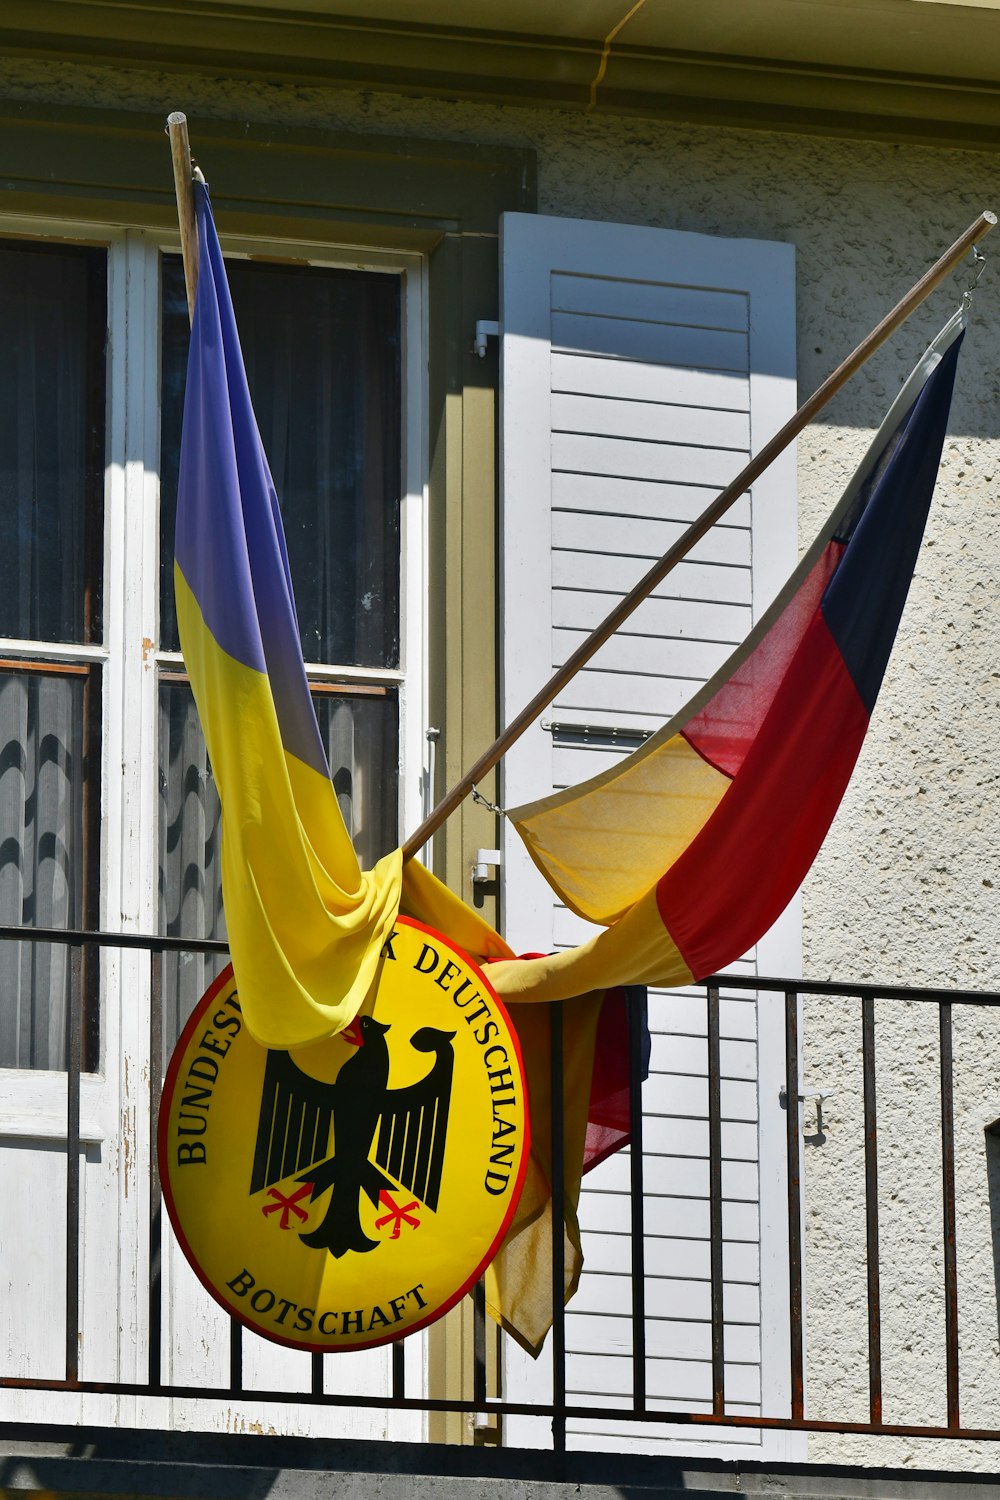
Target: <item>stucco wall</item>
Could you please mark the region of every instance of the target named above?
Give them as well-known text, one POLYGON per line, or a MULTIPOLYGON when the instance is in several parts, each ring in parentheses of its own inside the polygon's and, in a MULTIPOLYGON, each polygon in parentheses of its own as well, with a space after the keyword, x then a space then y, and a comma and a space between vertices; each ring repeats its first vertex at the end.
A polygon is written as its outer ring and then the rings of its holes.
MULTIPOLYGON (((63 66, 0 63, 0 93, 33 101, 188 112, 196 142, 199 118, 219 117, 531 147, 538 155, 540 212, 792 241, 798 249, 799 390, 809 392, 982 207, 997 206, 989 156, 844 141, 705 130, 642 121, 63 66)), ((960 376, 938 494, 899 641, 854 783, 804 892, 804 973, 811 977, 1000 988, 1000 875, 995 866, 1000 710, 1000 512, 994 498, 1000 447, 998 279, 991 266, 977 300, 960 376)), ((932 1177, 939 1154, 936 1019, 929 1011, 880 1008, 887 1419, 916 1421, 943 1416, 940 1205, 932 1177)), ((857 1211, 861 1164, 859 1035, 855 1007, 806 1001, 806 1076, 811 1087, 836 1091, 824 1108, 824 1140, 807 1143, 810 1402, 816 1415, 864 1417, 867 1390, 861 1223, 857 1211)), ((983 1126, 1000 1115, 1000 1024, 986 1012, 956 1017, 956 1079, 963 1405, 965 1419, 1000 1426, 998 1325, 983 1126)), ((802 542, 832 502, 910 364, 956 303, 960 279, 919 312, 799 441, 802 542)), ((809 1452, 815 1457, 997 1469, 993 1452, 932 1443, 813 1437, 809 1452)))

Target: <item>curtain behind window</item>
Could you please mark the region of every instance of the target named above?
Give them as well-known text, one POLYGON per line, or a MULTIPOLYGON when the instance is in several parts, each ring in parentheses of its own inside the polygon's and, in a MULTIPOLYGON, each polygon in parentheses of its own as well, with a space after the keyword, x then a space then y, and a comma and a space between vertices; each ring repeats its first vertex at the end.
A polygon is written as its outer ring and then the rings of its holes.
MULTIPOLYGON (((159 710, 159 930, 166 935, 213 939, 226 937, 221 897, 221 806, 210 770, 199 718, 188 683, 161 679, 159 710)), ((175 951, 164 955, 163 1004, 164 1066, 191 1009, 228 961, 228 957, 175 951)))
MULTIPOLYGON (((85 677, 2 672, 0 679, 0 921, 35 927, 80 927, 83 914, 82 833, 85 818, 82 732, 85 677)), ((71 950, 66 946, 41 942, 0 943, 0 1067, 50 1069, 63 1068, 67 997, 69 992, 71 950)))

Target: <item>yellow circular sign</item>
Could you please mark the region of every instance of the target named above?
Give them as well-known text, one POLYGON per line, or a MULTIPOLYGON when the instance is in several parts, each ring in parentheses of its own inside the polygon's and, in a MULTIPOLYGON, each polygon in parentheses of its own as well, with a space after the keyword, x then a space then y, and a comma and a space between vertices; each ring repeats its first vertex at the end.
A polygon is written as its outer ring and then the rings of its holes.
POLYGON ((504 1009, 479 967, 436 932, 401 916, 384 948, 378 985, 352 1026, 330 1040, 289 1051, 268 1050, 253 1040, 245 1027, 231 966, 208 991, 187 1023, 167 1070, 159 1123, 159 1160, 165 1200, 179 1242, 205 1287, 228 1311, 266 1338, 314 1352, 373 1346, 403 1336, 441 1316, 472 1286, 492 1258, 513 1216, 528 1157, 528 1123, 520 1049, 504 1009))

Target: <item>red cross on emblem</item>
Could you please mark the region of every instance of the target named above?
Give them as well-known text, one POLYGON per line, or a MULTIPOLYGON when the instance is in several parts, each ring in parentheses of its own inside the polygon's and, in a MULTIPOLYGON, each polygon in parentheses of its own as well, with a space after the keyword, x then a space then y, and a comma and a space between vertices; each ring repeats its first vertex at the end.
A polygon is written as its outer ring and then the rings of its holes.
POLYGON ((383 1189, 380 1195, 380 1203, 389 1209, 388 1213, 375 1221, 375 1228, 380 1229, 392 1223, 393 1227, 390 1238, 396 1241, 399 1237, 403 1221, 415 1229, 421 1225, 414 1212, 419 1206, 418 1202, 414 1200, 402 1206, 397 1205, 389 1192, 383 1189))
POLYGON ((267 1196, 277 1200, 262 1207, 262 1213, 265 1217, 279 1211, 281 1211, 280 1228, 287 1231, 290 1227, 290 1214, 294 1214, 300 1221, 307 1221, 308 1213, 298 1206, 300 1200, 312 1192, 312 1183, 306 1183, 291 1195, 285 1196, 276 1188, 270 1188, 267 1196))

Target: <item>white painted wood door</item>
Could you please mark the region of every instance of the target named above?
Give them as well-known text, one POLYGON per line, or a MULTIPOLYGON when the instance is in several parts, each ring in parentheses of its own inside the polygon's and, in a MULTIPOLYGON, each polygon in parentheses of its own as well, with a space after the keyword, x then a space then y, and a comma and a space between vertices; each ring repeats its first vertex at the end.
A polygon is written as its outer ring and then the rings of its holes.
MULTIPOLYGON (((612 224, 510 214, 502 222, 502 718, 507 723, 562 661, 795 408, 794 271, 792 247, 612 224)), ((660 727, 726 659, 791 571, 796 558, 794 454, 789 452, 773 466, 566 689, 505 760, 503 800, 510 807, 594 775, 660 727)), ((705 1001, 695 990, 650 994, 651 1072, 643 1093, 646 1151, 647 1383, 651 1407, 711 1410, 705 1001)), ((727 1397, 735 1414, 779 1413, 786 1399, 787 1319, 782 1018, 770 1000, 735 993, 722 999, 727 1397)), ((629 1163, 621 1152, 587 1177, 581 1208, 586 1269, 567 1317, 568 1401, 622 1406, 631 1390, 629 1163)), ((505 928, 514 948, 541 950, 573 945, 594 930, 555 901, 513 832, 504 849, 505 928)), ((779 1457, 790 1451, 783 1435, 761 1439, 738 1429, 692 1430, 595 1420, 569 1423, 573 1447, 779 1457)), ((792 909, 737 969, 796 975, 800 967, 798 910, 792 909)), ((507 1393, 511 1399, 547 1398, 552 1388, 548 1357, 532 1362, 508 1343, 507 1393)), ((510 1443, 547 1443, 545 1424, 512 1418, 505 1432, 510 1443)))
MULTIPOLYGON (((66 1373, 67 1345, 74 1345, 81 1381, 106 1383, 144 1380, 144 1295, 148 1266, 148 961, 139 953, 106 948, 99 958, 100 1048, 95 1070, 81 1078, 79 1103, 78 1328, 67 1327, 67 1160, 68 1094, 66 1073, 9 1069, 0 1072, 0 1178, 5 1204, 0 1226, 0 1265, 3 1269, 2 1373, 37 1380, 62 1380, 66 1373)), ((42 241, 52 234, 106 246, 108 338, 105 470, 104 635, 100 644, 45 650, 14 643, 6 654, 50 656, 73 663, 91 663, 99 670, 101 713, 101 864, 99 926, 110 931, 146 930, 137 870, 149 821, 139 813, 144 800, 155 806, 155 776, 148 786, 139 701, 143 695, 143 639, 149 636, 139 588, 144 553, 155 547, 155 404, 155 363, 149 380, 149 349, 155 350, 158 326, 155 262, 140 234, 94 225, 48 225, 4 219, 3 231, 42 241)), ((135 1402, 99 1394, 6 1391, 3 1403, 6 1418, 54 1422, 127 1422, 135 1402)))

